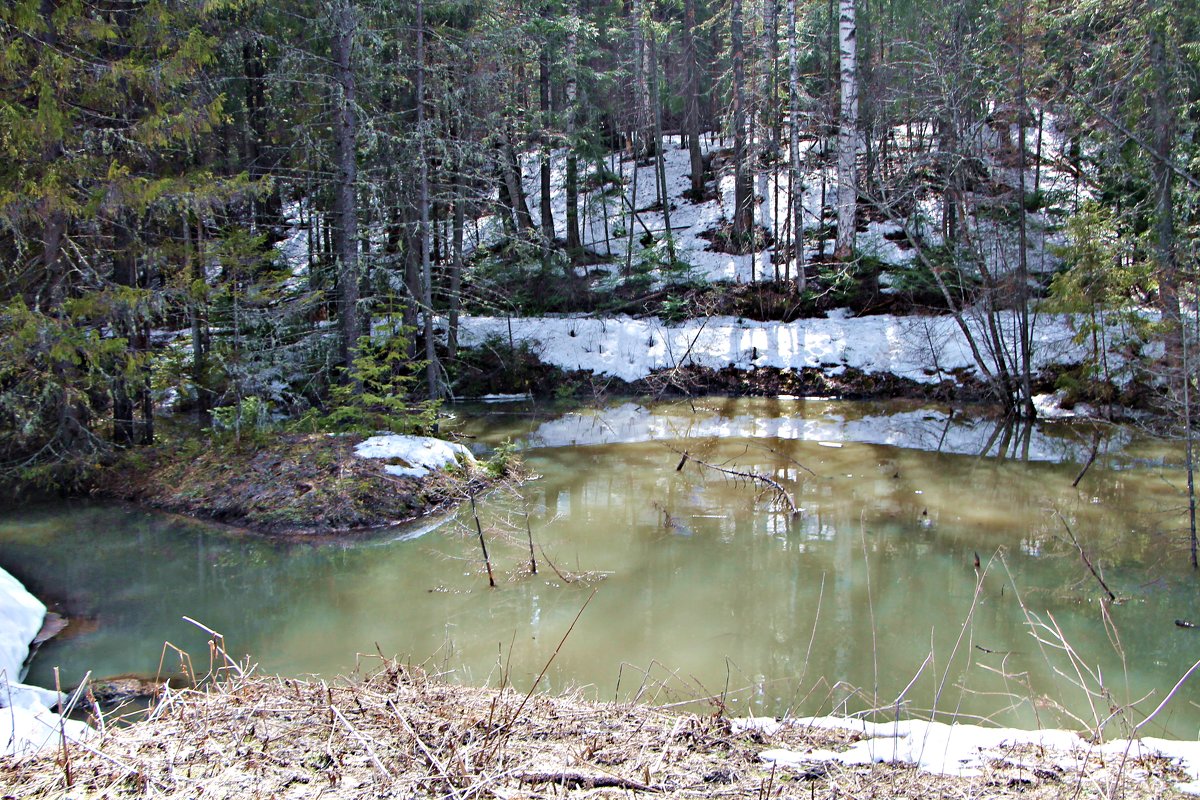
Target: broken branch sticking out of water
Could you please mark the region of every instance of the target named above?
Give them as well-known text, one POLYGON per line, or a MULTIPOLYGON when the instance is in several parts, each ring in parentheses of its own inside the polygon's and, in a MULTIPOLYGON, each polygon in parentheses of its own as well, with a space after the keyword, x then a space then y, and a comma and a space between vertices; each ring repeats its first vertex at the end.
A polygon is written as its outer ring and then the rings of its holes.
POLYGON ((1101 438, 1101 432, 1098 427, 1094 432, 1092 443, 1089 456, 1082 468, 1072 482, 1072 487, 1078 487, 1078 485, 1097 457, 1101 438))
POLYGON ((1076 548, 1082 560, 1112 602, 1117 602, 1117 597, 1097 571, 1093 563, 1082 547, 1073 531, 1061 513, 1057 511, 1055 512, 1068 535, 1070 543, 1076 548))
POLYGON ((476 506, 474 495, 470 495, 470 499, 471 509, 483 555, 484 561, 486 566, 490 587, 495 589, 496 585, 492 565, 490 559, 476 506))
POLYGON ((800 516, 802 509, 796 505, 792 496, 778 481, 771 477, 760 473, 735 469, 714 464, 696 458, 685 451, 681 451, 670 448, 682 457, 676 468, 680 472, 689 460, 704 468, 710 469, 732 477, 745 479, 769 487, 776 493, 776 497, 786 504, 792 516, 800 516))

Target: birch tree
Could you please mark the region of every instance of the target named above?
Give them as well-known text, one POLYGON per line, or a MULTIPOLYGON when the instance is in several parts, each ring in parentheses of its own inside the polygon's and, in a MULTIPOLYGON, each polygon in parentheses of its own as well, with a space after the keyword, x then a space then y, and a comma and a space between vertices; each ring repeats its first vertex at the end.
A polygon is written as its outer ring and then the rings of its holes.
POLYGON ((859 88, 857 70, 856 38, 857 34, 855 0, 839 0, 838 28, 840 77, 840 102, 837 155, 837 233, 834 257, 846 262, 854 257, 857 196, 858 112, 859 88))

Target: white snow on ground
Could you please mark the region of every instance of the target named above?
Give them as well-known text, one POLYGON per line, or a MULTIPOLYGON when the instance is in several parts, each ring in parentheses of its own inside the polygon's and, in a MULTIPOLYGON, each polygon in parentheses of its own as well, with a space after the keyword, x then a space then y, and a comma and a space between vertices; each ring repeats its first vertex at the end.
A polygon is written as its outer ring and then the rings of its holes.
MULTIPOLYGON (((613 152, 596 160, 578 162, 581 190, 578 198, 581 236, 584 246, 619 263, 590 266, 592 273, 610 273, 623 267, 632 245, 631 267, 664 255, 661 241, 667 225, 661 210, 649 210, 657 203, 656 163, 635 167, 625 154, 613 152), (601 168, 620 177, 619 184, 588 181, 601 168), (647 232, 656 240, 653 253, 644 250, 640 241, 647 232)), ((733 207, 732 142, 709 132, 702 136, 702 150, 713 157, 717 198, 699 203, 688 200, 690 156, 677 137, 663 139, 664 168, 677 256, 691 267, 688 277, 709 281, 751 282, 795 277, 795 262, 774 264, 775 246, 752 255, 737 256, 710 251, 710 242, 699 236, 729 219, 733 207)), ((755 221, 779 238, 780 250, 791 242, 787 197, 800 195, 805 229, 804 258, 832 251, 832 238, 822 243, 814 238, 818 233, 829 236, 838 194, 835 165, 818 141, 801 142, 801 187, 793 194, 786 146, 777 161, 754 175, 755 221)), ((987 166, 991 178, 1011 196, 997 198, 985 194, 974 198, 981 212, 965 220, 970 240, 993 274, 1004 274, 1018 265, 1015 223, 999 225, 988 217, 1004 215, 995 203, 1010 202, 1020 182, 1018 170, 1004 163, 1015 151, 1015 132, 1005 136, 981 123, 977 134, 992 150, 987 166)), ((857 252, 901 269, 913 262, 915 253, 906 237, 900 235, 904 224, 927 247, 941 244, 942 204, 933 191, 919 195, 906 219, 866 220, 867 207, 859 208, 866 229, 856 235, 857 252)), ((1063 210, 1071 198, 1087 196, 1067 166, 1066 139, 1056 130, 1057 119, 1047 114, 1039 147, 1037 126, 1026 130, 1028 157, 1024 184, 1027 194, 1036 190, 1063 210)), ((289 202, 284 209, 285 237, 274 246, 292 272, 294 286, 300 286, 309 266, 309 220, 313 211, 302 202, 289 202)), ((1029 270, 1036 272, 1055 268, 1060 263, 1049 245, 1062 244, 1061 218, 1043 208, 1027 214, 1029 270)), ((550 152, 552 218, 560 239, 566 225, 566 149, 550 152)), ((464 254, 497 243, 505 234, 500 215, 490 214, 468 221, 464 254)), ((534 225, 540 226, 540 150, 522 153, 521 172, 534 225)), ((922 160, 928 146, 928 125, 902 126, 891 131, 895 147, 917 149, 900 158, 922 160)), ((365 233, 377 254, 385 236, 379 226, 369 226, 365 233)))
MULTIPOLYGON (((882 315, 851 318, 838 314, 825 319, 801 319, 790 323, 749 321, 730 317, 695 319, 676 325, 624 316, 606 319, 571 316, 540 318, 463 317, 459 342, 472 347, 493 336, 507 340, 510 331, 515 342, 528 342, 543 361, 566 370, 584 370, 633 382, 656 371, 691 365, 719 369, 731 366, 744 370, 759 367, 791 368, 820 367, 829 372, 845 366, 868 372, 886 372, 921 382, 940 382, 950 370, 979 368, 953 317, 896 316, 882 315)), ((1034 370, 1051 363, 1078 363, 1085 355, 1085 348, 1072 342, 1070 318, 1059 315, 1041 315, 1033 336, 1034 370)), ((1003 330, 1015 331, 1016 315, 1000 314, 998 323, 1003 330)), ((986 340, 978 323, 972 323, 979 341, 986 340)))
POLYGON ((880 762, 910 764, 930 773, 964 777, 978 776, 986 761, 996 759, 1020 761, 1005 749, 1022 744, 1044 748, 1063 768, 1076 768, 1082 755, 1103 756, 1111 761, 1129 761, 1125 776, 1136 780, 1137 772, 1132 763, 1141 756, 1159 755, 1175 760, 1193 781, 1175 785, 1178 790, 1200 794, 1200 742, 1167 740, 1152 738, 1113 741, 1098 745, 1089 743, 1073 732, 1062 730, 1023 730, 909 720, 881 723, 838 717, 811 717, 780 722, 768 717, 732 720, 735 731, 756 729, 771 733, 786 725, 855 731, 867 737, 842 752, 819 750, 804 752, 776 749, 760 752, 760 758, 783 766, 807 767, 820 762, 835 761, 851 766, 880 762))
POLYGON ((82 740, 92 732, 86 724, 72 720, 62 720, 48 708, 57 703, 59 695, 55 692, 18 683, 29 645, 40 630, 46 610, 44 605, 34 597, 10 574, 0 568, 0 755, 20 755, 58 744, 61 724, 69 740, 82 740))
POLYGON ((372 436, 354 447, 356 455, 362 458, 396 460, 405 463, 385 465, 385 471, 393 475, 411 477, 423 477, 433 471, 452 465, 473 463, 475 458, 464 445, 430 437, 391 434, 372 436))
MULTIPOLYGON (((745 283, 795 277, 795 264, 773 264, 776 246, 752 255, 737 256, 711 251, 709 241, 699 236, 729 219, 734 201, 731 142, 708 133, 702 137, 702 151, 715 155, 717 199, 697 204, 683 195, 690 186, 690 156, 678 139, 665 138, 663 151, 667 193, 672 200, 670 218, 678 258, 691 266, 690 278, 745 283)), ((655 162, 637 167, 615 152, 602 160, 605 169, 622 177, 620 191, 605 194, 582 192, 579 202, 583 246, 622 262, 629 253, 631 228, 634 268, 645 258, 640 240, 647 232, 660 241, 667 228, 662 210, 649 210, 658 200, 655 162), (639 210, 631 219, 630 208, 639 210)), ((908 219, 869 221, 856 236, 856 252, 901 269, 914 261, 916 254, 907 238, 900 235, 905 224, 924 245, 941 244, 941 203, 931 196, 920 198, 908 219)), ((836 169, 831 159, 822 158, 817 141, 802 142, 801 194, 805 232, 804 253, 806 262, 821 251, 830 255, 834 242, 814 240, 813 234, 831 222, 837 199, 836 169)), ((993 274, 1005 274, 1018 266, 1016 223, 1000 224, 988 218, 999 199, 979 196, 980 214, 966 219, 972 243, 993 274)), ((779 163, 755 174, 755 221, 779 237, 781 247, 790 243, 787 198, 793 192, 785 147, 779 163)), ((1026 191, 1062 198, 1079 190, 1076 179, 1058 164, 1067 162, 1046 146, 1039 165, 1031 155, 1037 150, 1037 129, 1026 131, 1029 156, 1025 179, 1026 191)), ((1027 215, 1027 265, 1032 272, 1052 270, 1061 263, 1050 246, 1064 244, 1057 219, 1043 209, 1027 215)), ((1015 133, 1003 144, 1002 135, 985 127, 978 133, 988 141, 996 157, 989 165, 990 176, 1013 193, 1020 184, 1019 171, 1001 164, 1000 154, 1015 152, 1015 133)), ((551 152, 551 208, 556 232, 561 236, 566 224, 566 150, 551 152)), ((529 209, 536 225, 540 225, 540 154, 530 152, 521 161, 529 209)), ((501 234, 500 219, 492 216, 482 221, 481 243, 493 243, 501 234)), ((892 132, 898 145, 914 140, 902 125, 892 132)), ((579 163, 580 177, 595 171, 597 163, 579 163)), ((1046 141, 1050 142, 1054 119, 1046 118, 1046 141)), ((609 272, 619 265, 606 265, 590 269, 609 272)))
MULTIPOLYGON (((663 148, 668 195, 672 198, 671 223, 678 258, 693 267, 688 276, 707 281, 753 282, 795 276, 794 266, 772 264, 774 248, 751 255, 739 256, 710 251, 710 242, 700 236, 726 220, 733 206, 734 180, 731 167, 720 171, 716 179, 719 198, 697 204, 682 197, 690 185, 689 151, 675 140, 666 140, 663 148)), ((603 162, 606 169, 623 177, 622 191, 611 195, 583 194, 580 199, 580 226, 584 246, 622 262, 618 265, 603 265, 591 269, 607 271, 621 267, 630 251, 629 232, 632 227, 633 266, 637 266, 645 256, 639 240, 647 233, 660 240, 667 229, 662 211, 645 210, 658 200, 654 162, 635 169, 631 161, 612 153, 603 162), (631 221, 629 208, 639 209, 631 221)), ((756 208, 756 222, 771 231, 783 228, 787 213, 786 198, 790 190, 790 178, 785 164, 780 169, 761 172, 755 178, 755 192, 764 199, 756 208)), ((565 230, 566 209, 565 182, 566 150, 555 151, 551 157, 551 204, 556 232, 565 230)), ((821 168, 805 171, 803 197, 805 228, 821 227, 821 168)), ((882 237, 888 228, 875 226, 860 238, 869 253, 904 264, 913 256, 882 237)), ((532 217, 540 226, 540 157, 535 154, 523 159, 523 176, 532 217)), ((837 200, 832 168, 825 168, 826 205, 832 207, 837 200)), ((707 154, 731 145, 709 133, 703 137, 702 148, 707 154)), ((490 241, 498 232, 499 219, 491 218, 484 229, 492 228, 482 241, 490 241)), ((804 254, 809 258, 818 252, 818 242, 807 240, 804 254)), ((808 161, 813 142, 802 143, 802 156, 808 161)), ((595 169, 596 165, 580 163, 581 176, 595 169)), ((832 240, 825 247, 826 253, 832 252, 832 240)))
MULTIPOLYGON (((1035 425, 1027 441, 997 435, 1004 422, 954 414, 934 407, 853 418, 831 411, 815 415, 808 406, 815 402, 798 399, 778 399, 780 414, 762 417, 751 412, 730 416, 700 404, 674 415, 660 405, 652 409, 632 402, 601 408, 574 411, 543 423, 522 440, 530 448, 598 445, 711 438, 772 438, 819 443, 860 443, 955 454, 997 456, 1019 456, 1022 460, 1055 462, 1084 460, 1089 456, 1091 444, 1087 441, 1054 435, 1035 425), (789 404, 796 408, 796 416, 787 415, 789 404)), ((1122 448, 1122 434, 1116 431, 1105 447, 1109 453, 1122 448)))

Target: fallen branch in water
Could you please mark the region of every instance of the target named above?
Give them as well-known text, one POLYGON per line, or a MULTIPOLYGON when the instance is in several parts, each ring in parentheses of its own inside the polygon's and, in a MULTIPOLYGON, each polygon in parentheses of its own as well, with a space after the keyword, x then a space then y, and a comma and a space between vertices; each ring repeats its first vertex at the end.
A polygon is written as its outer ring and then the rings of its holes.
POLYGON ((759 473, 734 469, 717 465, 696 458, 685 451, 681 451, 670 448, 682 457, 675 470, 680 472, 688 460, 702 467, 710 469, 732 477, 740 478, 765 485, 774 490, 778 498, 782 499, 788 507, 792 516, 799 516, 801 511, 788 491, 777 481, 769 476, 759 473))
POLYGON ((1056 511, 1055 512, 1068 535, 1070 543, 1076 548, 1082 560, 1089 570, 1106 593, 1111 601, 1116 602, 1117 597, 1099 574, 1092 562, 1082 547, 1073 531, 1070 527, 1065 519, 1060 512, 1056 511))
POLYGON ((557 567, 549 558, 546 554, 543 547, 539 544, 538 547, 542 554, 543 558, 559 578, 568 584, 573 583, 572 579, 568 577, 561 571, 557 567))

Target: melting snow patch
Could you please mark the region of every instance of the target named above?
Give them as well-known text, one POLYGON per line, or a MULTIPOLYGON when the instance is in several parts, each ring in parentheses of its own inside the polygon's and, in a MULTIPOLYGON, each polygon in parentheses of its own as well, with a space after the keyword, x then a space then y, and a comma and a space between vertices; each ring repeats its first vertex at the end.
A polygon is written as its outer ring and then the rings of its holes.
POLYGON ((1062 404, 1066 398, 1067 393, 1062 389, 1051 394, 1042 394, 1033 396, 1033 401, 1039 418, 1048 419, 1096 418, 1100 415, 1092 406, 1082 403, 1077 403, 1071 408, 1065 408, 1062 404))
POLYGON ((87 737, 92 731, 86 724, 72 720, 61 721, 49 708, 58 702, 59 696, 56 692, 16 683, 28 653, 28 645, 40 630, 45 612, 45 606, 29 593, 22 584, 0 568, 0 707, 0 755, 21 755, 57 745, 62 732, 71 740, 79 740, 87 737))
POLYGON ((407 477, 423 477, 433 471, 457 464, 474 463, 474 457, 464 445, 435 438, 406 435, 380 435, 370 437, 355 447, 355 454, 361 458, 397 460, 405 463, 385 465, 385 471, 393 475, 407 477))
MULTIPOLYGON (((730 365, 743 370, 753 365, 791 370, 818 366, 835 375, 850 366, 868 373, 887 372, 919 382, 936 384, 954 369, 979 370, 971 350, 953 317, 847 316, 846 310, 834 310, 825 318, 804 318, 789 323, 756 321, 730 317, 709 317, 671 324, 655 319, 639 319, 623 316, 601 319, 578 316, 546 318, 461 317, 460 343, 475 347, 494 336, 529 343, 546 363, 568 370, 584 370, 633 382, 658 371, 693 365, 719 370, 730 365)), ((1034 332, 1036 344, 1035 369, 1051 363, 1077 363, 1087 355, 1076 343, 1070 317, 1041 314, 1034 332)), ((996 323, 1007 329, 1015 323, 1010 312, 1004 312, 996 323)), ((981 322, 969 319, 967 323, 981 339, 984 333, 981 322)))
POLYGON ((1176 785, 1177 790, 1200 793, 1200 742, 1156 739, 1118 740, 1099 745, 1089 743, 1073 732, 1062 730, 1025 730, 930 722, 915 720, 881 723, 838 717, 809 717, 780 722, 771 718, 748 718, 733 721, 734 731, 759 730, 771 736, 785 726, 810 727, 855 731, 867 737, 843 751, 819 750, 800 752, 783 749, 770 749, 759 754, 761 759, 784 766, 811 766, 814 762, 835 761, 849 765, 860 765, 880 762, 910 764, 928 773, 974 778, 991 760, 1012 759, 1011 747, 1030 744, 1046 750, 1048 759, 1064 769, 1079 765, 1081 755, 1101 756, 1120 763, 1157 755, 1176 761, 1192 781, 1176 785))

